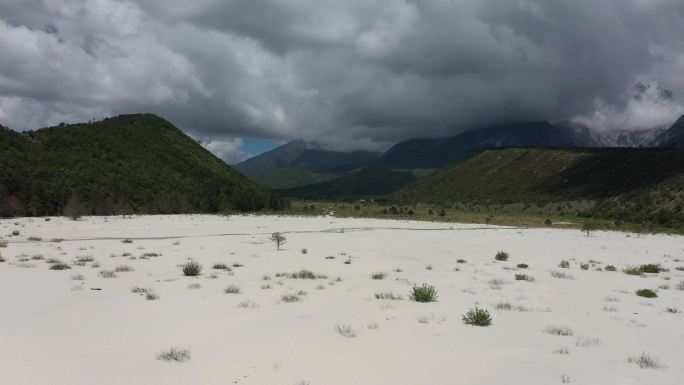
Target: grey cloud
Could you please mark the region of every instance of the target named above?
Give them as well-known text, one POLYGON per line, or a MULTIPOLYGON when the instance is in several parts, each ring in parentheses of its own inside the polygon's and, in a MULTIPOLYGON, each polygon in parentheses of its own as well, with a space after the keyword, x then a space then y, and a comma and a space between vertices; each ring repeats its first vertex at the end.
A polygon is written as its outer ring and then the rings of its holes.
POLYGON ((684 89, 684 4, 678 0, 427 0, 419 1, 397 0, 291 0, 200 0, 193 2, 174 0, 43 0, 5 0, 0 9, 0 122, 22 130, 63 121, 86 120, 124 112, 147 111, 161 114, 189 132, 218 141, 229 136, 255 136, 323 141, 344 148, 383 148, 399 140, 417 136, 444 136, 471 128, 514 120, 537 119, 575 119, 599 128, 617 125, 629 128, 675 119, 682 110, 680 97, 684 89), (636 103, 630 92, 638 81, 673 90, 674 98, 664 103, 647 96, 647 102, 636 103))

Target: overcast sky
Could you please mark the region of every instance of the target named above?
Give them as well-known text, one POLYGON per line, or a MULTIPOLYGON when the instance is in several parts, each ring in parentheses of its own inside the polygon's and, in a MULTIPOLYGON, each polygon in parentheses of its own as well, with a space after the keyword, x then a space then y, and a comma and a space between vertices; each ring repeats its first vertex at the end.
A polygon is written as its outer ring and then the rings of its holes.
POLYGON ((0 0, 0 123, 20 131, 58 123, 85 121, 123 113, 155 112, 199 139, 223 158, 233 162, 250 155, 242 137, 315 140, 344 148, 383 149, 394 142, 412 137, 452 135, 466 129, 519 120, 577 120, 597 128, 641 128, 672 123, 684 111, 681 106, 684 93, 684 0, 144 0, 0 0), (639 81, 650 86, 635 95, 635 86, 639 81), (672 91, 672 97, 658 87, 672 91))

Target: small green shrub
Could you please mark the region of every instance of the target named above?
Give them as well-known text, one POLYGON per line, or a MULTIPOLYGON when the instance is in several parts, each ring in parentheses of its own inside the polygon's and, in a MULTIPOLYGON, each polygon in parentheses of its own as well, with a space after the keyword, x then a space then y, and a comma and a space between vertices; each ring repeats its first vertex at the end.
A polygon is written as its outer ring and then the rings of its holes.
POLYGON ((587 263, 581 263, 580 266, 581 269, 584 270, 588 270, 589 268, 589 264, 587 263))
POLYGON ((168 361, 183 362, 189 360, 191 357, 190 351, 188 349, 184 349, 173 347, 168 350, 161 352, 157 355, 157 359, 160 360, 168 361))
POLYGON ((185 276, 199 276, 202 270, 202 265, 197 262, 193 260, 186 263, 182 266, 182 271, 185 276))
POLYGON ((615 266, 611 265, 606 265, 608 266, 605 266, 604 270, 607 271, 613 272, 618 270, 617 269, 615 266))
POLYGON ((653 298, 657 297, 657 296, 656 292, 650 289, 640 289, 636 291, 636 295, 641 297, 648 298, 653 298))
POLYGON ((464 264, 468 262, 464 259, 458 259, 456 262, 460 264, 464 264))
POLYGON ((498 251, 495 256, 495 260, 500 261, 506 261, 509 259, 509 255, 507 252, 503 251, 498 251))
POLYGON ((403 300, 403 298, 401 295, 397 295, 391 292, 382 292, 378 293, 375 293, 375 298, 378 299, 398 300, 403 300))
POLYGON ((409 295, 409 298, 414 301, 424 303, 431 302, 435 302, 438 297, 437 291, 434 286, 424 284, 421 286, 413 286, 413 287, 409 295))
POLYGON ((563 260, 559 263, 559 267, 562 268, 570 268, 570 262, 567 260, 563 260))
POLYGON ((483 327, 491 325, 492 321, 490 313, 487 310, 476 307, 470 309, 466 314, 462 316, 463 322, 468 325, 479 326, 483 327))
POLYGON ((124 239, 120 242, 127 244, 133 243, 133 240, 131 239, 124 239))
POLYGON ((238 294, 241 292, 241 288, 239 286, 233 285, 228 285, 224 290, 225 293, 230 294, 238 294))
POLYGON ((644 264, 639 267, 640 271, 644 273, 649 273, 656 274, 665 271, 667 271, 658 264, 644 264))
POLYGON ((529 265, 525 263, 521 263, 517 265, 517 268, 522 269, 526 269, 530 266, 529 265))

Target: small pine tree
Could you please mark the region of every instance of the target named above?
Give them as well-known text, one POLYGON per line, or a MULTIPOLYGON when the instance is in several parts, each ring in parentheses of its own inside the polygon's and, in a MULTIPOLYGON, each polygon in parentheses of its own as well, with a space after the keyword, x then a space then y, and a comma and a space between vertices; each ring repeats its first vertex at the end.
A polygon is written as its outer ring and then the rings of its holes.
POLYGON ((277 247, 277 250, 280 250, 280 246, 286 243, 286 237, 282 234, 278 232, 274 232, 271 236, 271 241, 275 243, 277 247))

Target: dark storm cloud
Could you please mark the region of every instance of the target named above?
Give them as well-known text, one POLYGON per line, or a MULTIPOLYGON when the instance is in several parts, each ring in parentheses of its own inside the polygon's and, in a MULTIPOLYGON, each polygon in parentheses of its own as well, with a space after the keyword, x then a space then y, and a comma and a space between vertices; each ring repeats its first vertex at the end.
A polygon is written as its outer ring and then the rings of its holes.
POLYGON ((124 112, 149 111, 159 113, 213 146, 215 152, 241 150, 229 136, 252 136, 317 140, 343 147, 379 148, 408 137, 449 135, 469 128, 515 120, 534 119, 575 119, 597 128, 636 128, 667 124, 683 111, 678 98, 684 91, 684 2, 678 0, 345 0, 199 0, 192 2, 176 0, 4 0, 0 8, 0 122, 21 130, 64 121, 86 120, 124 112), (640 98, 634 98, 633 85, 640 81, 651 86, 640 98), (657 86, 673 90, 674 98, 662 98, 657 86))

